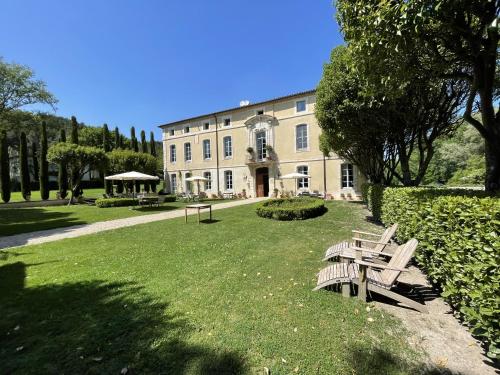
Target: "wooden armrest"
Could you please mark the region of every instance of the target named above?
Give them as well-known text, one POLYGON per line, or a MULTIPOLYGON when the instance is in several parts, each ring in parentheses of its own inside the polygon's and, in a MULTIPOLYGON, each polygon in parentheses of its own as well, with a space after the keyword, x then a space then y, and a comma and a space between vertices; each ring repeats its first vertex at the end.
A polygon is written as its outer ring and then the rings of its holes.
POLYGON ((381 234, 378 234, 367 232, 355 230, 352 230, 353 233, 368 235, 379 237, 381 237, 381 234))
POLYGON ((357 246, 351 246, 351 249, 358 251, 372 253, 377 255, 381 255, 391 257, 394 255, 392 254, 380 251, 376 251, 372 249, 356 247, 357 246))
POLYGON ((378 264, 355 259, 354 262, 360 265, 364 265, 364 266, 382 269, 386 269, 395 271, 404 272, 409 272, 409 270, 407 269, 402 268, 390 267, 386 265, 378 264))
POLYGON ((357 241, 364 242, 368 243, 377 244, 387 245, 389 243, 385 242, 369 240, 357 237, 353 237, 352 239, 354 242, 357 241))

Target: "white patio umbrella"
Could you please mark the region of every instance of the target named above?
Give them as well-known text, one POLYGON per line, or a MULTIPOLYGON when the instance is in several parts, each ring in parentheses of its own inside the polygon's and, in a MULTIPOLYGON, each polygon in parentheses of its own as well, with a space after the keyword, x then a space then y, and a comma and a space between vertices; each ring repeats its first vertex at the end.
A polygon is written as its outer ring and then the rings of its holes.
MULTIPOLYGON (((294 173, 291 173, 281 176, 281 179, 294 179, 296 180, 304 178, 310 178, 310 176, 308 175, 296 172, 292 172, 294 173)), ((295 185, 295 196, 297 192, 296 184, 295 185)))
MULTIPOLYGON (((129 171, 131 172, 127 172, 114 175, 108 176, 105 177, 106 180, 125 181, 142 181, 159 180, 159 176, 154 176, 134 171, 129 171)), ((134 195, 135 197, 135 192, 134 195)))
POLYGON ((208 179, 204 177, 194 175, 196 176, 192 176, 185 179, 185 181, 196 181, 197 183, 198 190, 198 194, 200 194, 200 184, 199 186, 200 181, 208 181, 208 179))

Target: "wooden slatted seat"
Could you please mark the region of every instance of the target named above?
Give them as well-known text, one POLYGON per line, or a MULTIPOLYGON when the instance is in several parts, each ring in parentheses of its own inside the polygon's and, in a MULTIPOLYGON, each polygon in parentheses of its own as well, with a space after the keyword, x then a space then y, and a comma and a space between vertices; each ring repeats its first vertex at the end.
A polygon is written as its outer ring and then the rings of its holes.
MULTIPOLYGON (((334 263, 319 271, 317 285, 313 290, 318 290, 331 285, 339 284, 343 286, 350 283, 358 285, 358 297, 364 301, 366 298, 366 291, 377 293, 385 296, 402 303, 423 313, 428 313, 425 306, 399 294, 391 291, 401 273, 408 271, 405 267, 410 260, 418 244, 417 239, 412 239, 397 248, 390 260, 387 264, 368 262, 361 259, 361 253, 357 256, 353 263, 334 263)), ((349 288, 342 288, 344 297, 349 295, 349 288)), ((367 252, 367 249, 359 249, 358 252, 367 252)))
MULTIPOLYGON (((352 232, 357 237, 353 237, 353 242, 344 241, 336 244, 328 248, 323 259, 325 261, 330 261, 338 258, 351 259, 355 258, 356 251, 353 247, 366 247, 371 250, 375 251, 388 256, 392 255, 389 244, 397 229, 398 225, 397 223, 386 229, 381 235, 372 233, 353 230, 352 232), (363 236, 371 236, 374 238, 379 237, 376 241, 363 238, 363 236)), ((372 257, 376 254, 372 252, 364 254, 364 256, 372 257)))

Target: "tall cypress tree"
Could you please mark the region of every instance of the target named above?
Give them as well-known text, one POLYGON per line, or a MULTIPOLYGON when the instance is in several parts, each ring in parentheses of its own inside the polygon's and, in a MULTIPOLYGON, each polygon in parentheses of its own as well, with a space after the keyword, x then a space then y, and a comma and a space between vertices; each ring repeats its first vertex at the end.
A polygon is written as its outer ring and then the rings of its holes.
POLYGON ((33 176, 34 181, 39 181, 39 167, 37 149, 37 144, 36 142, 32 142, 32 146, 31 151, 32 149, 32 154, 33 176))
POLYGON ((72 116, 71 119, 71 143, 76 144, 80 143, 79 142, 78 137, 78 124, 77 120, 75 116, 72 116))
POLYGON ((121 148, 120 132, 119 131, 118 127, 115 127, 114 134, 114 148, 117 149, 121 148))
MULTIPOLYGON (((108 127, 106 123, 103 126, 103 148, 105 152, 107 152, 111 151, 111 146, 109 141, 110 137, 110 135, 108 127)), ((112 194, 113 192, 113 188, 112 181, 107 180, 104 178, 104 185, 106 194, 112 194)), ((103 171, 104 172, 104 176, 105 178, 107 174, 107 171, 105 167, 103 171)))
MULTIPOLYGON (((156 146, 154 138, 154 134, 151 130, 150 135, 150 154, 155 157, 157 156, 156 150, 156 146)), ((156 192, 156 182, 152 182, 151 185, 151 190, 154 192, 156 192)))
MULTIPOLYGON (((146 139, 146 135, 144 130, 142 130, 141 133, 141 152, 144 153, 148 153, 148 148, 146 139)), ((147 193, 148 192, 150 191, 150 183, 148 182, 144 182, 144 189, 147 193)))
POLYGON ((42 121, 41 139, 40 152, 40 171, 39 175, 40 181, 40 194, 42 200, 46 200, 49 198, 49 194, 48 167, 47 154, 48 148, 46 126, 46 122, 42 121))
POLYGON ((132 126, 131 129, 131 142, 130 140, 131 147, 130 147, 133 151, 138 152, 139 152, 138 143, 136 136, 135 129, 136 128, 132 126))
MULTIPOLYGON (((59 165, 58 176, 59 196, 63 199, 65 199, 67 195, 68 187, 68 176, 67 167, 65 163, 60 163, 59 165)), ((66 142, 66 136, 65 129, 61 129, 60 132, 59 142, 66 142)))
POLYGON ((20 167, 21 192, 24 199, 29 200, 31 195, 30 180, 30 176, 28 158, 28 151, 26 135, 24 132, 21 132, 20 137, 19 153, 20 167))
POLYGON ((9 157, 7 135, 3 130, 0 134, 0 193, 3 201, 7 204, 10 200, 11 193, 10 172, 10 162, 9 157))
MULTIPOLYGON (((78 131, 78 124, 77 120, 75 116, 71 116, 71 143, 76 144, 80 143, 79 142, 78 131)), ((76 181, 77 177, 76 174, 77 172, 72 170, 71 173, 71 179, 74 185, 75 183, 76 185, 76 181)), ((78 189, 78 190, 74 192, 74 197, 76 198, 80 197, 83 193, 82 187, 78 189)))

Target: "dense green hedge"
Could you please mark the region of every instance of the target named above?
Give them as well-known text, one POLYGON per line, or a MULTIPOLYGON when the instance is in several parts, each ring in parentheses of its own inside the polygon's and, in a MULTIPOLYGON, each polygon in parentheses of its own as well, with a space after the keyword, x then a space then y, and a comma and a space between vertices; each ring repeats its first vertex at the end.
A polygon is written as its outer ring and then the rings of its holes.
POLYGON ((278 220, 303 220, 319 216, 326 212, 326 208, 323 200, 312 198, 290 198, 286 199, 272 199, 259 204, 256 210, 257 214, 262 217, 278 220))
POLYGON ((368 208, 372 213, 374 220, 379 221, 381 220, 382 194, 383 196, 384 186, 380 184, 376 184, 364 183, 361 187, 362 199, 366 204, 368 208))
POLYGON ((175 195, 164 195, 163 197, 163 201, 166 202, 175 202, 177 198, 175 195))
POLYGON ((400 243, 414 237, 420 242, 415 258, 431 280, 442 288, 442 296, 471 328, 474 334, 483 338, 489 346, 488 356, 496 358, 500 356, 500 219, 500 199, 489 197, 483 192, 459 189, 390 188, 386 188, 383 194, 382 219, 384 225, 399 224, 397 238, 400 243))
POLYGON ((132 206, 137 204, 137 200, 133 198, 100 198, 95 201, 96 206, 100 208, 118 207, 127 206, 132 206))

